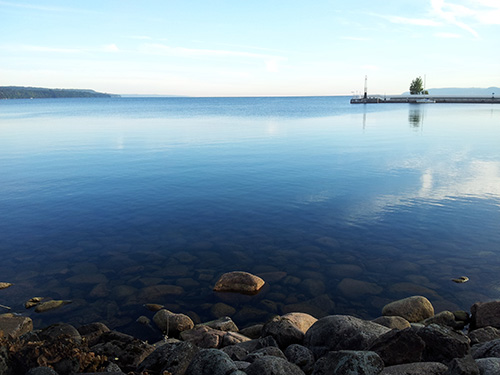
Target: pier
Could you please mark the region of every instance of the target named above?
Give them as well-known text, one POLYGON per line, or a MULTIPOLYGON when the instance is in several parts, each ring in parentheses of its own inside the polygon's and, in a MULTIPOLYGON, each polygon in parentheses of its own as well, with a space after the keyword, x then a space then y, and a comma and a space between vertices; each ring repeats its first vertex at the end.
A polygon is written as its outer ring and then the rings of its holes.
POLYGON ((449 103, 472 104, 500 104, 500 99, 493 96, 472 97, 456 96, 443 96, 421 95, 397 96, 388 96, 376 95, 374 96, 355 97, 350 100, 351 104, 400 103, 420 104, 431 103, 449 103))

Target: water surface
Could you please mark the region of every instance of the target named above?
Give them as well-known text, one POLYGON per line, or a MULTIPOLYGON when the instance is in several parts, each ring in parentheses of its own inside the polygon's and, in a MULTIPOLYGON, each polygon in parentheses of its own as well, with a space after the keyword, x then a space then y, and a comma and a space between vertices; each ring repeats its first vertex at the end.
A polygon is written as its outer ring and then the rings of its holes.
POLYGON ((16 285, 1 292, 1 303, 33 318, 36 326, 62 320, 78 325, 100 320, 114 328, 130 329, 139 315, 152 316, 141 305, 154 302, 204 321, 228 312, 241 327, 289 311, 305 311, 318 317, 328 314, 351 314, 365 318, 377 318, 385 302, 413 295, 423 295, 430 299, 438 311, 466 309, 473 303, 500 297, 498 246, 500 242, 500 154, 498 150, 500 109, 493 105, 351 105, 346 97, 314 97, 306 98, 138 98, 18 100, 0 101, 0 276, 16 285), (241 270, 260 274, 268 284, 256 297, 213 294, 211 289, 222 272, 241 270), (24 301, 33 296, 70 300, 74 303, 52 312, 37 314, 23 308, 24 301), (465 284, 454 284, 450 279, 466 274, 471 280, 465 284))

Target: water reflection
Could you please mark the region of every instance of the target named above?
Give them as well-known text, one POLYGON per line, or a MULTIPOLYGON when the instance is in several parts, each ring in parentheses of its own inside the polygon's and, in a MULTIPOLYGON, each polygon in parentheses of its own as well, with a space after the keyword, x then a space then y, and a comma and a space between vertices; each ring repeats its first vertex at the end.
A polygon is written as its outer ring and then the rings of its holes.
POLYGON ((418 104, 416 108, 411 108, 409 109, 408 118, 409 123, 412 128, 417 129, 423 126, 424 115, 424 111, 422 107, 418 104))

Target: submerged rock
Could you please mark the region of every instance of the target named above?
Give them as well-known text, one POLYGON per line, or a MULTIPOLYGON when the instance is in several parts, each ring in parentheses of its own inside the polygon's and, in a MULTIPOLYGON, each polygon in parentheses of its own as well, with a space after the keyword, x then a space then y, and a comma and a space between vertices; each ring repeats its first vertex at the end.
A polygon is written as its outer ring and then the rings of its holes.
POLYGON ((233 292, 245 294, 257 294, 266 282, 259 277, 246 272, 240 271, 236 271, 223 274, 215 284, 214 291, 221 292, 233 292))
POLYGON ((35 309, 36 314, 37 313, 41 313, 53 310, 61 307, 68 304, 72 303, 72 301, 66 300, 51 300, 49 301, 43 302, 37 305, 35 309))
POLYGON ((4 282, 0 282, 0 289, 5 289, 13 285, 12 283, 4 282))

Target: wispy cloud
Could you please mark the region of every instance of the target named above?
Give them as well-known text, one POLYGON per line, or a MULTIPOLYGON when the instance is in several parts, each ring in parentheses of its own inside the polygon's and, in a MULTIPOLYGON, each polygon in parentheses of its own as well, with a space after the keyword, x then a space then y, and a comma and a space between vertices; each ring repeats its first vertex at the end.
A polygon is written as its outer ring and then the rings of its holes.
POLYGON ((78 9, 65 7, 47 6, 35 4, 14 2, 4 1, 0 1, 0 6, 4 6, 17 8, 37 10, 37 11, 56 12, 76 12, 76 11, 80 12, 81 10, 78 9))
POLYGON ((431 0, 431 4, 432 10, 435 15, 443 20, 447 23, 454 25, 467 31, 476 37, 480 37, 476 30, 460 19, 473 17, 475 12, 469 8, 459 4, 448 3, 443 0, 431 0))
POLYGON ((339 38, 343 40, 360 41, 368 41, 372 39, 365 37, 344 36, 342 36, 339 38))
POLYGON ((264 62, 267 72, 278 72, 281 63, 287 60, 287 58, 281 56, 251 52, 234 50, 210 49, 202 49, 179 47, 175 47, 159 43, 147 43, 140 48, 140 52, 152 54, 163 55, 184 58, 202 59, 206 58, 209 59, 214 58, 251 60, 264 62))
POLYGON ((460 38, 463 37, 459 34, 453 33, 441 32, 437 32, 439 33, 435 33, 434 35, 439 38, 452 39, 460 38))
POLYGON ((440 26, 443 24, 440 22, 436 21, 432 19, 422 18, 413 18, 397 16, 387 15, 378 15, 381 17, 386 19, 390 22, 398 24, 412 25, 421 26, 428 26, 435 27, 440 26))

